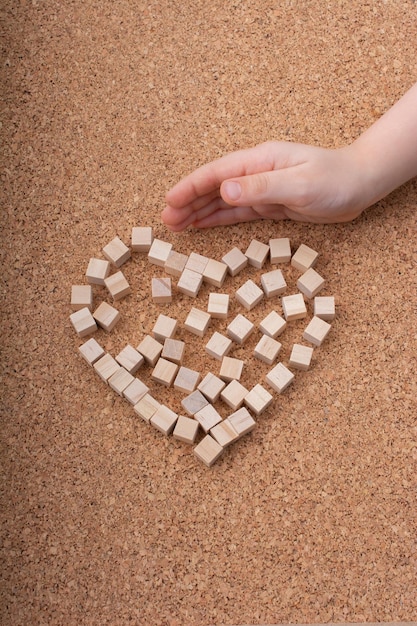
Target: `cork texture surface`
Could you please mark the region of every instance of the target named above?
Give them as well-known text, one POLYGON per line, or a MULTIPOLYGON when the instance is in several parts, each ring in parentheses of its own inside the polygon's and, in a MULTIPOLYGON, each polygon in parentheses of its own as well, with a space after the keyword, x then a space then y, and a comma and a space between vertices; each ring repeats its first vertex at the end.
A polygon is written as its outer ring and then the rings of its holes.
MULTIPOLYGON (((261 221, 197 232, 169 233, 159 220, 166 190, 194 167, 234 150, 275 138, 332 147, 351 142, 397 100, 416 80, 417 4, 412 1, 271 1, 135 0, 103 1, 4 1, 1 8, 2 37, 1 272, 1 531, 2 579, 0 598, 3 625, 52 624, 198 626, 234 624, 408 622, 417 619, 417 421, 416 229, 417 180, 409 182, 352 223, 343 226, 261 221), (89 257, 103 258, 102 249, 116 236, 129 245, 132 226, 153 226, 154 234, 182 253, 194 252, 220 260, 234 245, 244 251, 253 239, 268 243, 270 237, 289 237, 293 252, 302 242, 320 253, 316 269, 327 281, 322 295, 335 295, 337 314, 325 343, 315 350, 313 364, 258 418, 255 430, 230 446, 210 470, 196 459, 190 445, 163 435, 136 416, 130 404, 106 385, 78 354, 79 340, 69 322, 71 286, 84 283, 89 257)), ((155 305, 150 298, 151 277, 164 275, 141 254, 136 252, 122 268, 133 292, 118 303, 122 318, 110 334, 100 329, 94 336, 114 357, 128 342, 136 347, 161 312, 183 322, 192 305, 205 308, 209 290, 205 285, 196 301, 176 292, 170 305, 155 305)), ((201 372, 220 367, 204 351, 204 341, 180 328, 177 338, 187 341, 184 365, 201 372)), ((263 381, 269 366, 246 356, 260 338, 255 334, 231 355, 246 361, 241 383, 249 387, 263 381)), ((144 378, 158 397, 175 411, 180 411, 181 394, 151 381, 149 368, 144 378)), ((304 320, 295 320, 283 347, 283 359, 289 358, 290 342, 300 338, 304 320)), ((271 310, 272 301, 265 300, 247 314, 256 324, 271 310)), ((231 315, 239 313, 233 293, 241 283, 238 275, 220 290, 231 294, 231 315)), ((105 288, 94 288, 94 305, 107 298, 105 288)), ((259 280, 259 270, 249 268, 244 279, 259 280)), ((298 274, 286 267, 286 276, 293 285, 298 274)))

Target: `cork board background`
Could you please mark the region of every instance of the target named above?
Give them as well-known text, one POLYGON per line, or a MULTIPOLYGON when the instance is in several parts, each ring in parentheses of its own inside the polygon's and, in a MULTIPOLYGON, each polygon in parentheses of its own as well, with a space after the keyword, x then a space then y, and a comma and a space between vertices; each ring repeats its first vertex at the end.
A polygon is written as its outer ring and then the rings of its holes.
MULTIPOLYGON (((24 0, 2 2, 1 311, 1 446, 2 624, 102 624, 181 625, 409 621, 417 618, 416 503, 417 424, 416 235, 417 182, 412 180, 351 224, 324 226, 261 221, 202 232, 168 233, 159 218, 166 190, 190 170, 227 152, 274 138, 333 147, 350 142, 395 102, 416 79, 417 6, 414 1, 272 1, 135 0, 67 2, 24 0), (326 293, 337 296, 338 316, 310 371, 301 375, 259 420, 256 431, 236 443, 210 471, 197 461, 185 444, 163 436, 135 416, 130 406, 102 383, 76 352, 80 342, 69 323, 71 285, 83 282, 88 260, 117 234, 127 243, 134 225, 147 225, 181 252, 196 251, 218 259, 235 245, 244 250, 252 239, 288 236, 294 249, 302 242, 321 252, 317 269, 328 280, 326 293)), ((134 291, 123 303, 123 319, 110 336, 101 331, 95 336, 112 354, 151 330, 158 308, 149 301, 150 269, 142 257, 136 256, 125 269, 134 291)), ((183 321, 190 300, 178 296, 169 313, 183 321)), ((258 382, 259 372, 250 361, 246 382, 258 382)), ((196 344, 193 364, 207 365, 196 344)), ((169 390, 161 392, 173 407, 178 398, 169 390)))

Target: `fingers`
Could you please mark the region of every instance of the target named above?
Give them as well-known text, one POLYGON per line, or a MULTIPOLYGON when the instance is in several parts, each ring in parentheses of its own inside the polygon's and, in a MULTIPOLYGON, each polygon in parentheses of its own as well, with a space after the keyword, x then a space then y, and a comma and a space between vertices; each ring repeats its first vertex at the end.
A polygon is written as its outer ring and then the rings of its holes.
POLYGON ((299 172, 300 165, 276 171, 266 171, 243 177, 224 181, 220 188, 220 192, 223 199, 229 204, 237 206, 256 205, 292 205, 297 204, 297 198, 300 192, 299 186, 296 177, 299 172))

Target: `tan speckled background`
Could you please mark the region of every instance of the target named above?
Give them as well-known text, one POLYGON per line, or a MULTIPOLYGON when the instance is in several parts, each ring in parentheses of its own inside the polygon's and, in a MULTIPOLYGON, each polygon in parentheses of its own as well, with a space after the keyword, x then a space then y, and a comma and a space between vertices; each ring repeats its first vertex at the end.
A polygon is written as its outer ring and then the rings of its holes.
MULTIPOLYGON (((193 168, 224 153, 274 138, 336 147, 351 141, 417 80, 417 4, 413 1, 225 1, 214 0, 107 1, 7 0, 2 3, 2 195, 1 210, 2 360, 1 538, 2 542, 1 623, 5 625, 212 625, 325 622, 410 621, 417 618, 417 479, 416 180, 408 183, 352 224, 331 226, 260 222, 202 232, 170 235, 158 219, 166 189, 193 168), (338 316, 310 371, 296 376, 296 381, 258 421, 257 430, 233 446, 210 471, 197 461, 186 445, 162 435, 137 418, 129 405, 105 386, 77 354, 78 340, 69 322, 70 285, 83 282, 87 261, 117 234, 128 243, 132 225, 154 225, 155 234, 185 253, 192 250, 219 258, 235 244, 244 250, 252 239, 289 236, 294 249, 303 242, 321 252, 317 268, 327 280, 326 292, 337 297, 338 316)), ((148 301, 150 266, 138 254, 125 268, 135 292, 121 303, 122 320, 110 337, 100 331, 96 336, 114 355, 128 340, 137 345, 160 309, 148 301)), ((177 296, 170 312, 183 321, 191 300, 177 296)), ((250 385, 265 370, 248 367, 245 381, 250 385)), ((205 367, 208 361, 196 343, 195 365, 205 367)), ((174 393, 166 390, 164 398, 175 406, 174 393)), ((255 321, 269 303, 253 311, 255 321)))

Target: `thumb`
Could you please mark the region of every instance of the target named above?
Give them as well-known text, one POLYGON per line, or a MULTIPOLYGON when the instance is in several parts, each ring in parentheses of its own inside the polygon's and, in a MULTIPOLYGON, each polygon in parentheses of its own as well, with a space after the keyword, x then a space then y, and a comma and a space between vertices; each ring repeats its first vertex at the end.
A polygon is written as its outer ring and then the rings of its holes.
POLYGON ((280 202, 279 184, 277 185, 277 171, 268 171, 224 181, 221 185, 220 189, 220 193, 222 197, 228 204, 236 206, 243 206, 261 204, 267 204, 280 202))

